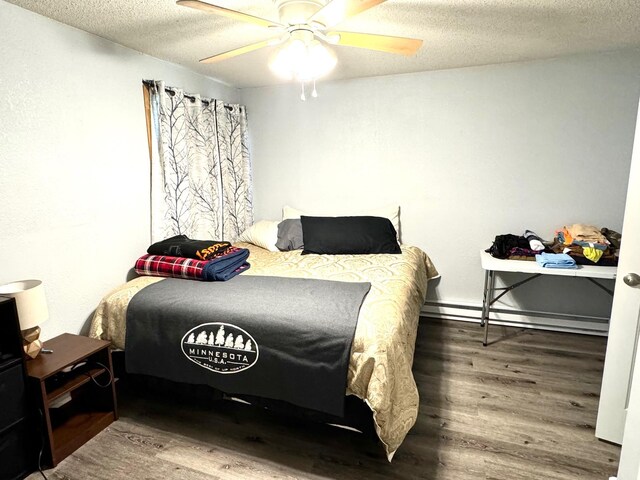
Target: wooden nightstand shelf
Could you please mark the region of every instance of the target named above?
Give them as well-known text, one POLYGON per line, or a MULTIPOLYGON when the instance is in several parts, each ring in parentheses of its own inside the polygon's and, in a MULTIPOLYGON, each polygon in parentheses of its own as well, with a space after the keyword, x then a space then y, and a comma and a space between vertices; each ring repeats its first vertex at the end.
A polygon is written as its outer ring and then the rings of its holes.
POLYGON ((27 372, 34 392, 38 392, 38 405, 42 412, 44 427, 47 433, 42 462, 55 466, 70 454, 118 418, 115 385, 109 342, 71 334, 63 334, 44 343, 44 348, 53 350, 52 354, 41 354, 35 359, 27 362, 27 372))

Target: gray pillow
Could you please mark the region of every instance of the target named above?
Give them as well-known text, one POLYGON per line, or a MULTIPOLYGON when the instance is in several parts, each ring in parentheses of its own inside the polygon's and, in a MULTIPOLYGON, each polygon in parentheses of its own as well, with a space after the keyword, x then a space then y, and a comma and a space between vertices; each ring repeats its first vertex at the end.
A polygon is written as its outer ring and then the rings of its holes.
POLYGON ((304 247, 301 220, 299 219, 287 219, 278 224, 278 239, 275 245, 280 251, 285 251, 301 249, 304 247))

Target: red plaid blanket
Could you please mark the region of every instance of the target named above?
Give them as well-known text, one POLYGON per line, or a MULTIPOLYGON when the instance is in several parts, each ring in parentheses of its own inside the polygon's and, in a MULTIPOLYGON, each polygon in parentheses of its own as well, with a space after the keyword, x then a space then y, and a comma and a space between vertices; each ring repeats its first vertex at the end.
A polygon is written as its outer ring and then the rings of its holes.
POLYGON ((198 260, 189 258, 158 255, 145 254, 136 261, 135 266, 135 271, 140 275, 147 275, 202 280, 203 276, 203 268, 209 261, 198 260))

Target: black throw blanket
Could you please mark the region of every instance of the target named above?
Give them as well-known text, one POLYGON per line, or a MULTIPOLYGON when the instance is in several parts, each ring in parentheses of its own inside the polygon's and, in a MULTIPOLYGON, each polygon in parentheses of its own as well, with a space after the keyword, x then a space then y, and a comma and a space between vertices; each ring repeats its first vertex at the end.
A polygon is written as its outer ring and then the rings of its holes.
POLYGON ((178 235, 153 244, 147 249, 147 253, 155 255, 164 255, 178 257, 192 258, 202 260, 208 260, 218 254, 222 253, 231 246, 230 242, 213 240, 198 240, 190 239, 184 235, 178 235))
POLYGON ((342 417, 351 347, 361 305, 371 284, 277 277, 239 276, 228 282, 209 283, 169 278, 144 288, 131 299, 127 312, 126 347, 126 368, 128 372, 160 377, 178 382, 209 385, 230 394, 246 394, 285 401, 306 408, 342 417))

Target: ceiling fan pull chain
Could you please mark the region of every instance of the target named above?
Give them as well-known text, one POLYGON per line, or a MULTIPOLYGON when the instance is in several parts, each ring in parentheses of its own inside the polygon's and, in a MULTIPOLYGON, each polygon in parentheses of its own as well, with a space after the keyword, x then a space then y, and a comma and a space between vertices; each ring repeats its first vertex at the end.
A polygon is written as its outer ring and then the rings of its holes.
POLYGON ((316 81, 314 77, 313 82, 313 89, 311 95, 313 98, 317 98, 318 94, 316 88, 316 81))
POLYGON ((302 101, 306 101, 305 89, 304 82, 305 81, 301 81, 301 93, 300 98, 302 101))

